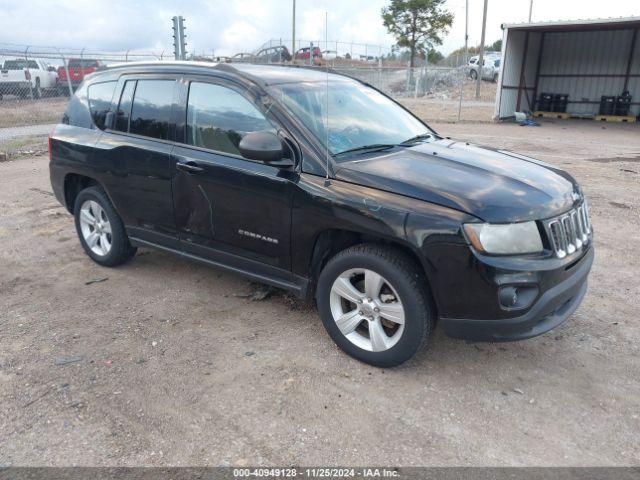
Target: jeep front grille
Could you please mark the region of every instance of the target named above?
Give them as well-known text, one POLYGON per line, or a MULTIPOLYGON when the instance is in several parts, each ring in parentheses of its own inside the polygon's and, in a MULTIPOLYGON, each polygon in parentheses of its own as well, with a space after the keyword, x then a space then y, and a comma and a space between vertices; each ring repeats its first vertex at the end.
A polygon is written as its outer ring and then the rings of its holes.
POLYGON ((586 200, 583 204, 567 213, 544 221, 545 228, 555 255, 559 258, 563 258, 574 253, 589 242, 591 235, 591 227, 586 200))

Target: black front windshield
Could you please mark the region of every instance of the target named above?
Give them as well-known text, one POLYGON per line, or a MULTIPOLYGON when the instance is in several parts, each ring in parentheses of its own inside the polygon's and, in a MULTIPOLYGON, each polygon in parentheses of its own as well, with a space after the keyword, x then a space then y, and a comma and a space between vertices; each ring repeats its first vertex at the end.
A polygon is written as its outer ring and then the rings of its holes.
POLYGON ((327 142, 327 106, 329 128, 328 143, 329 150, 332 155, 370 145, 395 145, 424 134, 433 133, 421 122, 391 100, 373 89, 354 81, 329 81, 328 85, 322 82, 315 82, 273 85, 270 89, 270 93, 281 101, 317 138, 324 146, 327 142))

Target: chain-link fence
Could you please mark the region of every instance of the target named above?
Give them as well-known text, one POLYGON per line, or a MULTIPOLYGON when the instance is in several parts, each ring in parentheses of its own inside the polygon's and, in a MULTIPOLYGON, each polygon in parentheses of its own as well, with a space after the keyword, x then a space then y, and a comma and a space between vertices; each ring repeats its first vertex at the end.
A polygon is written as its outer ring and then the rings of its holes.
MULTIPOLYGON (((469 71, 465 64, 455 63, 451 66, 425 65, 411 68, 390 50, 378 46, 344 42, 315 42, 298 40, 293 56, 285 40, 271 40, 252 52, 228 57, 199 56, 191 55, 189 59, 210 62, 286 64, 304 65, 313 68, 325 68, 363 80, 396 99, 428 122, 479 121, 491 121, 496 88, 495 83, 483 82, 480 99, 475 99, 475 84, 469 77, 469 71)), ((62 116, 69 97, 89 73, 112 64, 133 61, 161 61, 172 60, 172 52, 153 53, 128 51, 122 52, 103 52, 84 49, 66 49, 0 44, 0 153, 0 160, 22 153, 29 154, 46 150, 46 136, 62 116)))

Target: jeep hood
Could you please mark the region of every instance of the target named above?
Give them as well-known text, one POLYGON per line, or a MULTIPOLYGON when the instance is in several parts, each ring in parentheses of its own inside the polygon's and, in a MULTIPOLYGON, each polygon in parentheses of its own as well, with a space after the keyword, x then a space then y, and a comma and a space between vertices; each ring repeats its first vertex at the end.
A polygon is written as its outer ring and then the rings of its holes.
POLYGON ((471 214, 487 222, 506 223, 548 218, 566 211, 572 207, 579 189, 574 179, 567 173, 542 162, 520 155, 447 139, 439 139, 434 141, 359 160, 349 161, 339 164, 336 174, 337 179, 400 194, 451 208, 471 214))

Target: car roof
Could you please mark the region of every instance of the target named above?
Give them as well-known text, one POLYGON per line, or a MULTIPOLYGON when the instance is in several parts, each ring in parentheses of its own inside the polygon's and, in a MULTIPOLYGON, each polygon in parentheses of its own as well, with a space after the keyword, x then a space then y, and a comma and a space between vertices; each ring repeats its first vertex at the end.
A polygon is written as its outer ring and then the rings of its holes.
POLYGON ((323 68, 288 65, 260 65, 244 63, 217 63, 190 61, 153 61, 151 62, 134 62, 115 64, 107 67, 106 71, 113 71, 117 69, 154 72, 159 71, 173 71, 183 73, 201 73, 221 71, 239 76, 264 86, 288 83, 321 82, 332 81, 354 81, 350 77, 329 71, 323 68))

